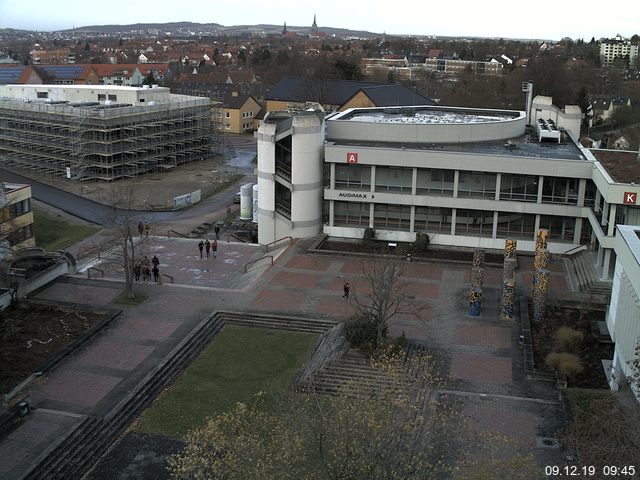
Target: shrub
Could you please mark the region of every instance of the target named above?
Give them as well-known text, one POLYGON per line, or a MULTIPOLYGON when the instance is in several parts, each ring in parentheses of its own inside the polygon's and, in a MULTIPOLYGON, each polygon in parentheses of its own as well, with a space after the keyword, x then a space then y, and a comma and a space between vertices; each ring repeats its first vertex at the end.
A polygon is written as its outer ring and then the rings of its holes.
POLYGON ((425 233, 417 233, 415 242, 413 243, 412 250, 413 254, 419 255, 427 252, 430 241, 429 235, 425 233))
POLYGON ((569 376, 572 376, 582 372, 583 368, 580 358, 575 354, 563 352, 555 352, 548 354, 545 360, 547 365, 552 368, 569 376))
POLYGON ((560 327, 552 334, 554 351, 559 352, 575 352, 579 344, 583 339, 583 332, 574 329, 569 327, 560 327))
POLYGON ((371 245, 375 244, 376 230, 372 228, 368 227, 364 229, 363 238, 363 244, 367 245, 371 245))
MULTIPOLYGON (((345 335, 351 346, 360 350, 367 356, 371 356, 376 349, 377 345, 377 332, 376 323, 372 321, 368 318, 363 316, 354 316, 345 322, 345 335)), ((384 338, 386 336, 388 328, 386 326, 383 333, 384 338)))

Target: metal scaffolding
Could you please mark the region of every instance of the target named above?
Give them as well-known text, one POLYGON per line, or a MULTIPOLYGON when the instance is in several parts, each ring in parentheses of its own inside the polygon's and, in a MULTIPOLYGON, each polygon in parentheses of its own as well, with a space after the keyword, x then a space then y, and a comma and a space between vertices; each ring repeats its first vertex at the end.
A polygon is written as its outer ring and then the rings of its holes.
POLYGON ((141 106, 125 105, 82 104, 31 102, 0 98, 0 165, 23 168, 45 174, 70 178, 80 181, 92 180, 111 181, 127 177, 135 177, 144 173, 169 170, 179 165, 207 158, 212 155, 213 139, 210 99, 171 94, 172 101, 141 106))

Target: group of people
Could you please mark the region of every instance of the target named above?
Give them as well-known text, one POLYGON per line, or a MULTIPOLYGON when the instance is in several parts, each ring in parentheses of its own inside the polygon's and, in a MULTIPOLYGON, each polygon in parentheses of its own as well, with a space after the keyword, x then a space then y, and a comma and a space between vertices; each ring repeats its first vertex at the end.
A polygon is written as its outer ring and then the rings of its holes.
POLYGON ((151 260, 145 255, 142 259, 138 260, 134 266, 133 272, 135 281, 140 281, 141 276, 143 281, 150 281, 153 275, 153 281, 159 282, 160 278, 159 265, 160 261, 155 254, 151 260))
POLYGON ((198 244, 198 248, 200 253, 200 258, 203 258, 203 251, 206 252, 206 257, 209 258, 212 252, 214 258, 218 257, 217 256, 218 244, 217 240, 213 240, 211 243, 207 238, 205 241, 201 240, 198 244))
POLYGON ((139 235, 141 236, 146 235, 144 236, 149 237, 150 227, 149 223, 145 223, 139 222, 137 228, 139 235))

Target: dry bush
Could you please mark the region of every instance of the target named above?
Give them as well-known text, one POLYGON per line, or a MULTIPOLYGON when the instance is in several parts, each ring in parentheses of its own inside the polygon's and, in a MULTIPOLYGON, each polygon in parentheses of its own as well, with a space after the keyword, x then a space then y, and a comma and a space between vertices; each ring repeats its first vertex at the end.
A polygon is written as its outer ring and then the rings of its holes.
POLYGON ((583 367, 580 358, 575 354, 563 352, 554 352, 549 354, 548 354, 545 360, 548 366, 569 376, 575 375, 583 371, 583 367))
POLYGON ((557 352, 575 352, 579 343, 581 343, 584 337, 584 333, 569 327, 561 327, 555 331, 552 336, 553 340, 553 350, 557 352))

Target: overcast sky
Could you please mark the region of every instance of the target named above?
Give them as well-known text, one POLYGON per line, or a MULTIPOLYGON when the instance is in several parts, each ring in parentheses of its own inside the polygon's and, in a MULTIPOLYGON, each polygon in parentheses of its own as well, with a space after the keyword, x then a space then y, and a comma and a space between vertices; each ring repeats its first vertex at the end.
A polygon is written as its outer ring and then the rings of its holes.
POLYGON ((635 33, 640 33, 640 2, 636 0, 616 0, 610 9, 601 2, 578 0, 545 1, 491 0, 458 0, 454 1, 434 0, 368 0, 364 1, 324 0, 320 2, 309 2, 277 0, 243 0, 231 2, 216 2, 209 0, 110 0, 103 2, 91 0, 0 0, 0 28, 58 30, 90 25, 147 23, 182 21, 205 23, 218 23, 226 26, 249 24, 283 24, 286 20, 287 26, 310 26, 315 12, 320 30, 324 26, 347 28, 388 34, 560 39, 566 36, 574 38, 611 37, 618 33, 628 37, 635 33))

